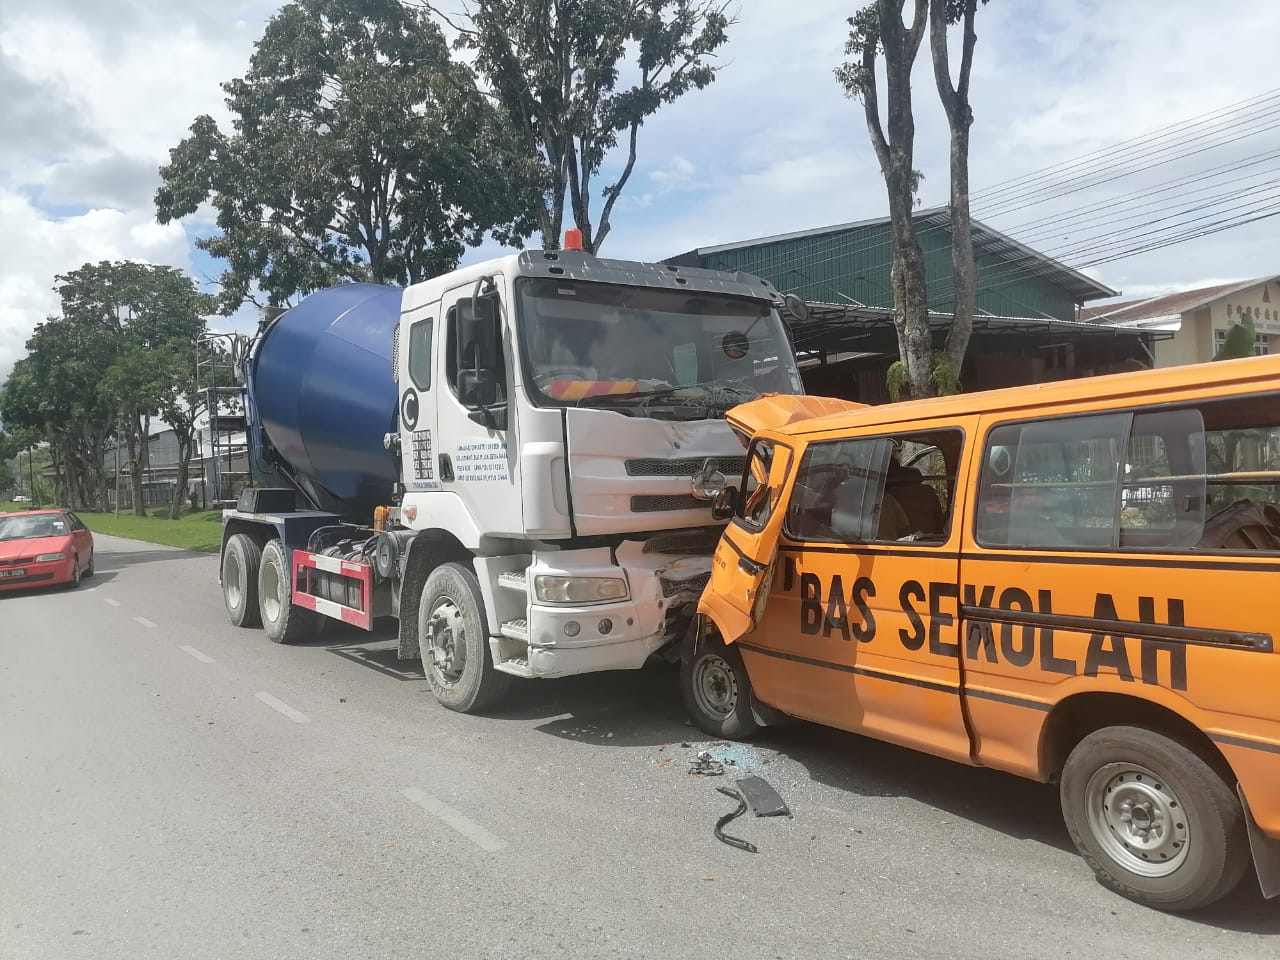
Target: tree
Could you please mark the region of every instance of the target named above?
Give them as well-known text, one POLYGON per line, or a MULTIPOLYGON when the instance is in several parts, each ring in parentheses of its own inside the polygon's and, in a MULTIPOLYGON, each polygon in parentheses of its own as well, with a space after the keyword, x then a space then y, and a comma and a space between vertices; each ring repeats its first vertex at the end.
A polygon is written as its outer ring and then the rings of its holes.
POLYGON ((474 52, 477 68, 523 148, 526 167, 536 172, 542 193, 536 216, 544 248, 558 249, 567 191, 575 225, 582 233, 584 249, 595 254, 611 231, 611 214, 636 165, 640 126, 662 106, 712 82, 718 69, 709 62, 728 35, 728 0, 474 0, 456 21, 437 10, 459 33, 458 45, 474 52), (626 141, 626 160, 616 178, 601 191, 604 203, 597 219, 592 210, 593 181, 621 136, 626 141), (623 72, 635 81, 618 89, 623 72))
POLYGON ((1255 355, 1256 331, 1252 316, 1242 313, 1229 328, 1224 339, 1224 343, 1216 352, 1213 360, 1237 359, 1255 355))
POLYGON ((97 390, 104 364, 112 362, 111 346, 96 331, 53 317, 38 325, 26 345, 28 354, 15 364, 0 396, 0 413, 8 429, 20 436, 20 445, 29 448, 42 441, 49 444, 57 476, 58 499, 78 506, 107 508, 107 482, 103 462, 106 437, 113 431, 114 411, 97 390))
POLYGON ((969 136, 974 117, 968 95, 976 36, 974 25, 978 0, 930 0, 930 39, 935 81, 950 131, 949 169, 950 173, 950 194, 949 205, 954 291, 954 312, 940 364, 935 365, 939 392, 955 392, 970 338, 976 305, 976 269, 973 251, 969 195, 969 136), (962 24, 961 55, 958 76, 953 86, 949 60, 947 27, 958 23, 962 24))
POLYGON ((177 471, 173 495, 170 505, 169 517, 176 520, 186 499, 190 468, 198 435, 198 420, 208 409, 208 395, 199 390, 192 361, 193 353, 189 345, 175 341, 167 346, 154 357, 158 371, 164 371, 158 382, 163 386, 157 396, 161 418, 173 430, 178 443, 177 471))
POLYGON ((16 485, 14 472, 9 459, 0 459, 0 492, 7 493, 13 489, 16 485))
POLYGON ((895 393, 904 386, 911 397, 932 396, 936 381, 949 375, 944 369, 935 372, 929 316, 925 262, 913 220, 914 199, 919 176, 914 167, 914 122, 910 76, 927 24, 929 0, 914 0, 913 20, 908 27, 902 17, 905 0, 877 0, 849 19, 850 33, 844 50, 848 59, 834 73, 848 96, 863 102, 867 129, 887 188, 893 255, 891 277, 894 300, 894 318, 901 364, 900 371, 891 371, 890 386, 895 393), (886 118, 882 124, 876 65, 882 53, 886 80, 886 118))
POLYGON ((141 484, 150 416, 160 409, 166 374, 158 360, 172 344, 191 344, 204 327, 203 314, 210 309, 211 300, 197 291, 192 281, 173 268, 131 263, 88 264, 57 278, 63 313, 40 323, 27 343, 27 355, 17 362, 0 396, 0 413, 8 430, 26 446, 42 441, 48 444, 60 501, 106 509, 109 499, 105 460, 107 443, 122 422, 129 447, 136 510, 142 508, 141 484))
POLYGON ((237 308, 259 285, 272 305, 283 305, 290 297, 344 281, 413 283, 453 268, 468 245, 475 246, 490 230, 501 242, 515 242, 532 231, 533 185, 523 173, 497 113, 477 90, 471 69, 452 60, 447 42, 427 13, 390 0, 294 0, 275 14, 257 44, 245 77, 223 84, 234 130, 224 133, 209 115, 197 117, 188 136, 171 151, 155 201, 161 223, 192 214, 207 200, 216 208, 219 233, 196 241, 198 247, 227 262, 219 305, 225 313, 237 308))
POLYGON ((145 517, 143 478, 149 452, 150 423, 169 393, 174 372, 163 360, 169 347, 176 343, 193 358, 195 340, 205 328, 204 315, 212 309, 212 298, 198 292, 192 280, 174 268, 126 262, 87 264, 72 273, 58 276, 63 308, 62 322, 87 333, 100 342, 97 392, 111 407, 123 428, 123 440, 127 446, 134 513, 145 517))

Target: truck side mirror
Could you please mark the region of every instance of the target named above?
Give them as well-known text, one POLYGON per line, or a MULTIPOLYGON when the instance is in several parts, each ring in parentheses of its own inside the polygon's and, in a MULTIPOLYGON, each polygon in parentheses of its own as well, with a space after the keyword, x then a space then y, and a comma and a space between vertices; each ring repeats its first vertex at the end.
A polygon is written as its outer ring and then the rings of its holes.
POLYGON ((460 368, 458 375, 458 394, 463 403, 470 407, 485 407, 496 403, 498 395, 498 378, 495 370, 480 368, 472 369, 460 368))
POLYGON ((456 358, 458 371, 489 371, 496 374, 498 365, 498 329, 495 298, 490 297, 460 299, 456 305, 456 358))

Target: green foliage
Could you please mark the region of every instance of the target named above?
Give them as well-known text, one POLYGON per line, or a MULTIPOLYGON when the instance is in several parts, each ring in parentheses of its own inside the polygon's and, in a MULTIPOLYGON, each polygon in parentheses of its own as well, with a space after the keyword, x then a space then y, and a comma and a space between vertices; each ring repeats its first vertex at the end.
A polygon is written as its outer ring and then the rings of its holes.
POLYGON ((868 95, 874 97, 876 93, 876 82, 873 63, 875 56, 881 52, 880 20, 878 5, 872 2, 847 19, 849 30, 844 49, 846 60, 833 71, 837 81, 851 99, 861 100, 868 95))
POLYGON ((888 368, 886 375, 886 384, 890 399, 895 403, 909 398, 911 394, 911 386, 909 374, 906 365, 899 359, 893 362, 888 368))
POLYGON ((14 471, 9 459, 0 459, 0 494, 12 491, 17 485, 14 471))
POLYGON ((197 246, 229 264, 222 276, 221 310, 231 312, 260 286, 274 306, 296 295, 344 281, 411 283, 452 269, 466 249, 492 230, 498 241, 514 243, 531 232, 535 189, 496 112, 477 89, 471 69, 453 60, 442 33, 425 12, 391 0, 295 0, 274 15, 257 44, 246 76, 223 84, 234 128, 225 133, 209 115, 197 117, 187 137, 171 151, 155 201, 161 223, 192 214, 207 200, 217 211, 218 234, 197 240, 197 246))
POLYGON ((951 395, 959 392, 959 379, 960 373, 943 354, 935 354, 930 380, 935 395, 942 396, 951 395))
POLYGON ((709 62, 726 39, 730 21, 725 0, 474 0, 459 23, 457 45, 475 54, 475 64, 522 146, 522 168, 536 175, 542 198, 537 220, 545 247, 558 248, 566 188, 571 196, 574 224, 582 231, 586 250, 597 251, 609 232, 611 211, 635 167, 639 127, 664 105, 714 81, 717 69, 709 62), (602 190, 604 206, 597 220, 591 212, 592 181, 622 135, 627 141, 627 158, 617 178, 602 190), (623 74, 630 80, 619 88, 623 74))
POLYGON ((1256 331, 1252 317, 1247 315, 1241 315, 1236 323, 1229 328, 1222 347, 1216 353, 1212 360, 1236 359, 1254 356, 1256 337, 1256 331))

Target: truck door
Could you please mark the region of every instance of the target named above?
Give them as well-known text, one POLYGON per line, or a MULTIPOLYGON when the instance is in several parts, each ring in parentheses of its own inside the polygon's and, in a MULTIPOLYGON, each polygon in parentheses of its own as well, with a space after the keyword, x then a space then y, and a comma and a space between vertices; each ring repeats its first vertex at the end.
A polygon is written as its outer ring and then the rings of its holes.
POLYGON ((484 286, 469 284, 447 291, 441 301, 444 334, 441 339, 443 376, 436 398, 436 443, 441 490, 457 499, 478 530, 487 535, 523 535, 523 513, 519 482, 520 469, 513 366, 517 353, 508 312, 512 307, 497 292, 503 288, 501 276, 484 286))
POLYGON ((768 593, 780 533, 785 513, 781 508, 795 455, 794 449, 786 442, 766 437, 756 437, 749 446, 746 466, 733 517, 722 536, 714 554, 711 578, 698 610, 710 616, 719 628, 725 643, 732 643, 751 631, 759 619, 764 599, 768 593))
POLYGON ((475 544, 481 534, 522 534, 523 516, 519 487, 519 459, 515 454, 516 417, 512 394, 512 358, 515 354, 505 308, 498 291, 502 289, 501 276, 480 287, 470 283, 446 291, 441 300, 407 311, 402 315, 400 372, 403 475, 410 491, 441 494, 419 499, 417 527, 436 527, 451 531, 465 543, 475 544))

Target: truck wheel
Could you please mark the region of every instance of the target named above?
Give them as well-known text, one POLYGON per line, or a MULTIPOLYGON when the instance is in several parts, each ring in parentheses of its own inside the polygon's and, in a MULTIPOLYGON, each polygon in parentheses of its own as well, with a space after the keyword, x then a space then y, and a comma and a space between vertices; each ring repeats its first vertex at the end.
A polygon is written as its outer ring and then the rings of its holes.
POLYGON ((291 602, 292 572, 284 547, 279 539, 272 539, 262 551, 258 580, 258 601, 261 620, 267 636, 272 642, 289 644, 314 636, 317 618, 311 610, 295 606, 291 602))
POLYGON ((259 624, 259 609, 257 593, 261 549, 247 534, 234 534, 227 540, 223 555, 221 574, 224 603, 230 622, 237 627, 253 627, 259 624))
POLYGON ((694 725, 713 737, 731 739, 748 739, 761 729, 751 711, 751 684, 739 652, 716 637, 704 636, 695 645, 694 651, 682 659, 680 675, 681 696, 694 725))
POLYGON ((445 707, 463 713, 480 712, 502 699, 510 686, 511 676, 494 670, 489 646, 484 606, 479 584, 474 574, 461 564, 448 563, 435 568, 424 586, 418 613, 418 640, 425 675, 435 697, 445 707))
POLYGON ((1208 905, 1225 896, 1239 883, 1250 861, 1243 811, 1234 791, 1204 759, 1182 743, 1150 730, 1125 725, 1101 729, 1083 738, 1066 759, 1059 788, 1063 815, 1072 840, 1101 883, 1144 905, 1168 911, 1184 911, 1208 905))

